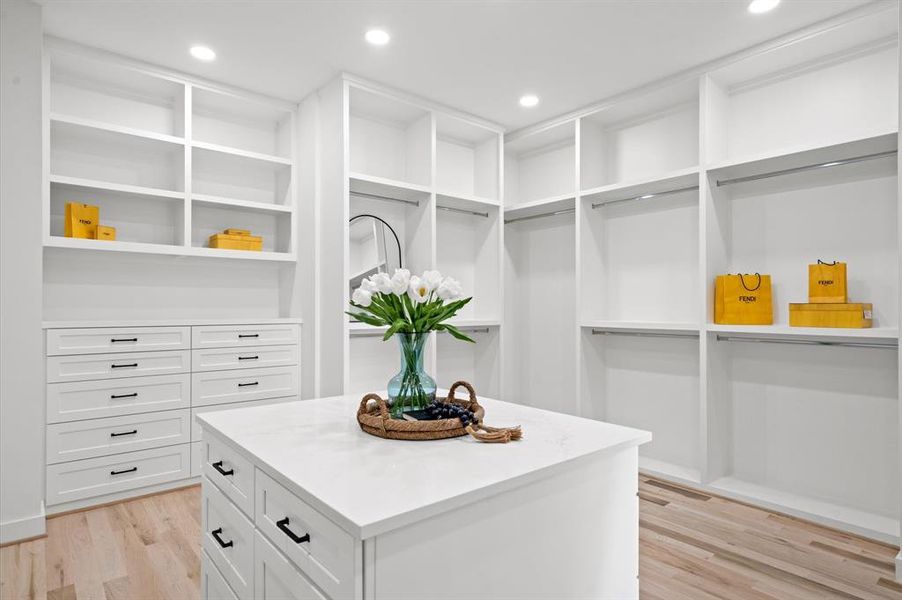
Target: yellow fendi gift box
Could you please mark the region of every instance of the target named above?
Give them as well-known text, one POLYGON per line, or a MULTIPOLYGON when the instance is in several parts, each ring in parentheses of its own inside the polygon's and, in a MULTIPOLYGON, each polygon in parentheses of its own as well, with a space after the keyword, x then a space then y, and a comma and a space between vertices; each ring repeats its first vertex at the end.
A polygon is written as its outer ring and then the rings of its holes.
POLYGON ((262 244, 263 238, 259 236, 254 236, 246 234, 236 235, 232 235, 225 233, 218 233, 210 236, 209 241, 209 248, 244 250, 255 251, 262 251, 262 244))
POLYGON ((870 328, 872 324, 872 303, 836 303, 832 304, 816 303, 790 303, 789 308, 789 324, 793 327, 859 328, 870 328))
POLYGON ((116 228, 111 226, 102 225, 98 225, 97 228, 96 239, 101 240, 111 241, 115 241, 116 237, 116 228))
POLYGON ((96 239, 97 235, 97 229, 99 218, 99 207, 90 205, 72 202, 68 202, 65 206, 65 219, 64 232, 66 237, 96 239))

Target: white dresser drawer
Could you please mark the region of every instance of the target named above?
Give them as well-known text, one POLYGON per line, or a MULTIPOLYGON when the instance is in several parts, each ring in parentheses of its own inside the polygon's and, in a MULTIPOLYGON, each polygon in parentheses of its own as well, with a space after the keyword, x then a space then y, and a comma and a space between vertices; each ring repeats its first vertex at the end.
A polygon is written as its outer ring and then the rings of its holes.
POLYGON ((295 324, 273 324, 269 325, 206 326, 196 326, 192 328, 192 347, 196 349, 222 347, 233 347, 275 345, 297 345, 299 338, 299 326, 295 324))
POLYGON ((263 472, 257 468, 255 477, 256 495, 254 520, 257 528, 332 599, 354 598, 355 581, 356 544, 351 536, 263 472))
POLYGON ((298 400, 296 396, 289 397, 242 402, 219 405, 213 405, 196 408, 191 409, 191 442, 199 442, 202 438, 202 428, 196 419, 197 415, 225 410, 232 410, 255 406, 260 406, 298 400))
POLYGON ((272 367, 256 369, 246 369, 227 371, 217 371, 192 374, 192 407, 202 406, 271 398, 294 396, 298 395, 298 385, 299 371, 298 367, 272 367))
POLYGON ((132 415, 49 425, 47 429, 46 447, 48 464, 70 461, 190 442, 190 410, 184 409, 177 411, 170 411, 132 415))
POLYGON ((189 444, 172 446, 57 464, 48 466, 46 472, 47 505, 53 505, 85 498, 183 479, 189 477, 189 444))
POLYGON ((253 579, 254 565, 254 528, 252 522, 211 482, 204 480, 202 487, 202 546, 238 597, 244 599, 252 599, 254 587, 253 579))
POLYGON ((185 374, 150 376, 121 379, 48 384, 46 387, 47 421, 51 423, 125 415, 163 410, 188 408, 190 404, 190 374, 185 374))
POLYGON ((190 351, 164 351, 135 353, 82 355, 72 356, 55 356, 47 357, 47 379, 49 383, 92 380, 181 373, 188 372, 190 368, 190 351))
POLYGON ((283 346, 257 346, 245 348, 222 348, 196 349, 192 351, 192 371, 196 372, 281 366, 298 365, 299 345, 285 345, 283 346))
POLYGON ((90 328, 68 329, 51 329, 47 331, 47 355, 88 354, 190 349, 190 327, 135 327, 133 328, 90 328))
POLYGON ((202 565, 201 594, 201 600, 238 600, 238 598, 205 550, 201 550, 201 556, 202 565))
POLYGON ((255 537, 255 566, 254 579, 255 591, 254 596, 256 600, 329 600, 313 584, 310 580, 306 577, 257 530, 255 537))
POLYGON ((206 477, 215 484, 243 511, 251 518, 254 513, 253 509, 254 499, 254 467, 249 461, 229 446, 209 435, 202 442, 202 452, 203 472, 206 477))

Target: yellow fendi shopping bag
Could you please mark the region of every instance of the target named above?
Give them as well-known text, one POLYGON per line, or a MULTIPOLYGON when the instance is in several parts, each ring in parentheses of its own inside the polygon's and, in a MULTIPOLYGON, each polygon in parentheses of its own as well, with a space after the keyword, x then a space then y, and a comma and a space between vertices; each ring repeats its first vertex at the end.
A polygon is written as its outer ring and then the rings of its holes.
POLYGON ((757 274, 730 274, 717 276, 715 284, 715 302, 714 321, 718 324, 767 325, 773 324, 773 313, 771 279, 770 275, 757 274))
POLYGON ((68 202, 65 207, 65 221, 64 232, 66 237, 96 239, 97 227, 99 219, 99 207, 80 203, 68 202))
POLYGON ((839 262, 827 263, 819 259, 816 264, 808 264, 809 284, 809 303, 848 303, 847 290, 846 263, 839 262))

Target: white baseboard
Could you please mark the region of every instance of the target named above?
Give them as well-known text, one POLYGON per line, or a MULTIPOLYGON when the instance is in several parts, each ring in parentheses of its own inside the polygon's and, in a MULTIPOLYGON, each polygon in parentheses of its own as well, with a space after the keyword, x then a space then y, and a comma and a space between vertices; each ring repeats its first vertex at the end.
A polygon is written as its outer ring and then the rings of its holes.
POLYGON ((42 501, 40 514, 22 519, 9 521, 0 523, 0 544, 6 544, 26 539, 42 536, 46 533, 46 526, 45 509, 42 501))
POLYGON ((902 582, 902 551, 901 549, 895 558, 895 577, 897 581, 902 582))

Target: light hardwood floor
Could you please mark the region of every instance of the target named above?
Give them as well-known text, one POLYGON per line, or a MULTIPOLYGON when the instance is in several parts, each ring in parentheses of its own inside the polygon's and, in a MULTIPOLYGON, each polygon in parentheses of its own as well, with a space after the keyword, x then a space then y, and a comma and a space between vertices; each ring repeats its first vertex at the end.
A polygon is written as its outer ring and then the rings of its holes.
MULTIPOLYGON (((902 587, 893 581, 893 558, 899 550, 773 513, 645 477, 640 477, 640 584, 642 600, 775 599, 902 599, 902 587)), ((0 599, 38 598, 51 600, 192 599, 199 597, 200 488, 194 487, 49 519, 47 538, 0 548, 0 599)))

